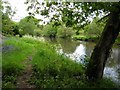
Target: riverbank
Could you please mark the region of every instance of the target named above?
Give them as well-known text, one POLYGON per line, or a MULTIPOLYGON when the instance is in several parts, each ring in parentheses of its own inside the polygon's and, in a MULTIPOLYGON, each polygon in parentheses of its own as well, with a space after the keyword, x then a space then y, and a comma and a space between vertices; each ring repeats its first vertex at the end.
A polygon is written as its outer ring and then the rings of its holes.
POLYGON ((95 36, 91 36, 81 35, 75 35, 71 38, 75 40, 88 41, 92 41, 93 42, 98 41, 99 37, 95 36))
POLYGON ((17 80, 18 77, 24 75, 26 67, 27 64, 24 64, 22 63, 27 61, 28 65, 30 65, 32 69, 30 71, 31 73, 27 81, 26 79, 25 82, 40 88, 84 88, 86 87, 91 88, 116 87, 118 87, 109 79, 104 78, 100 81, 95 83, 91 83, 86 80, 85 75, 85 68, 82 64, 75 62, 69 58, 57 53, 55 49, 56 49, 56 47, 47 43, 40 39, 31 37, 24 37, 20 38, 16 37, 11 37, 5 41, 3 45, 3 47, 6 46, 12 46, 12 49, 6 50, 3 53, 3 66, 2 64, 3 72, 3 88, 16 88, 17 80))
MULTIPOLYGON (((73 38, 71 39, 83 41, 87 41, 90 42, 88 41, 93 42, 97 42, 99 39, 100 38, 94 35, 92 36, 80 35, 75 35, 71 37, 73 38)), ((120 45, 120 37, 119 35, 115 42, 116 45, 120 45)))

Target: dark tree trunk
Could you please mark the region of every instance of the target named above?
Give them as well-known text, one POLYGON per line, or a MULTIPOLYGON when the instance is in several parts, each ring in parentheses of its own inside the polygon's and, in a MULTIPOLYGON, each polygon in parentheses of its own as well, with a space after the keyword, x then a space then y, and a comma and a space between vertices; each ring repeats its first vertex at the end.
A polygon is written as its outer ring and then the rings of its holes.
POLYGON ((89 80, 93 80, 94 81, 99 80, 103 77, 103 73, 105 65, 105 64, 110 53, 112 47, 120 31, 120 17, 119 13, 111 13, 109 17, 109 19, 104 29, 99 41, 95 47, 91 56, 90 61, 87 67, 86 74, 89 80))

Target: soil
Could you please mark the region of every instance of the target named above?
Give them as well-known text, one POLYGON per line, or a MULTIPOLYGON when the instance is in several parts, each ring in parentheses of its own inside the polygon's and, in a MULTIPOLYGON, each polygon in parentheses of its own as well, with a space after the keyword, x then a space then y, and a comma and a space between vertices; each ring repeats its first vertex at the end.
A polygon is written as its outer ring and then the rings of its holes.
POLYGON ((32 85, 28 82, 30 78, 32 75, 32 66, 30 62, 31 62, 32 58, 32 56, 28 56, 24 62, 23 63, 25 67, 25 68, 22 74, 20 74, 17 78, 17 82, 16 80, 17 83, 16 88, 21 88, 21 90, 23 90, 23 88, 35 88, 35 85, 32 85))

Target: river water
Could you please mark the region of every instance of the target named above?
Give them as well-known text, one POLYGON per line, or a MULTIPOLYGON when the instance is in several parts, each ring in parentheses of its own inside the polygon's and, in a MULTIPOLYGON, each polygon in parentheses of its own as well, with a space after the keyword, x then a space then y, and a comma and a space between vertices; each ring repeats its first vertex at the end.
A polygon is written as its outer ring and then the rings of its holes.
MULTIPOLYGON (((90 56, 93 50, 95 45, 97 44, 93 42, 76 41, 69 39, 53 39, 45 38, 45 41, 49 42, 48 43, 56 45, 57 49, 58 52, 63 54, 69 57, 77 62, 83 63, 84 59, 83 59, 86 55, 89 56, 90 56)), ((109 57, 106 64, 104 71, 104 77, 108 77, 109 78, 115 82, 120 85, 120 46, 114 45, 112 49, 111 55, 109 57)))

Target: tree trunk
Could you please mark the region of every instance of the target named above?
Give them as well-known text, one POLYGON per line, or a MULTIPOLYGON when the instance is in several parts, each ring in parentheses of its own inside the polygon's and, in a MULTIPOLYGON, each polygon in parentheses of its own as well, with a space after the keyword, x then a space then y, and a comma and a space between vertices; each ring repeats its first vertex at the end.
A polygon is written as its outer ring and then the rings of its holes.
POLYGON ((111 13, 109 17, 109 19, 104 29, 99 41, 98 42, 94 49, 89 62, 87 67, 86 74, 88 79, 94 81, 99 80, 103 77, 103 73, 105 65, 105 64, 110 53, 112 47, 120 31, 120 17, 119 13, 111 13))

